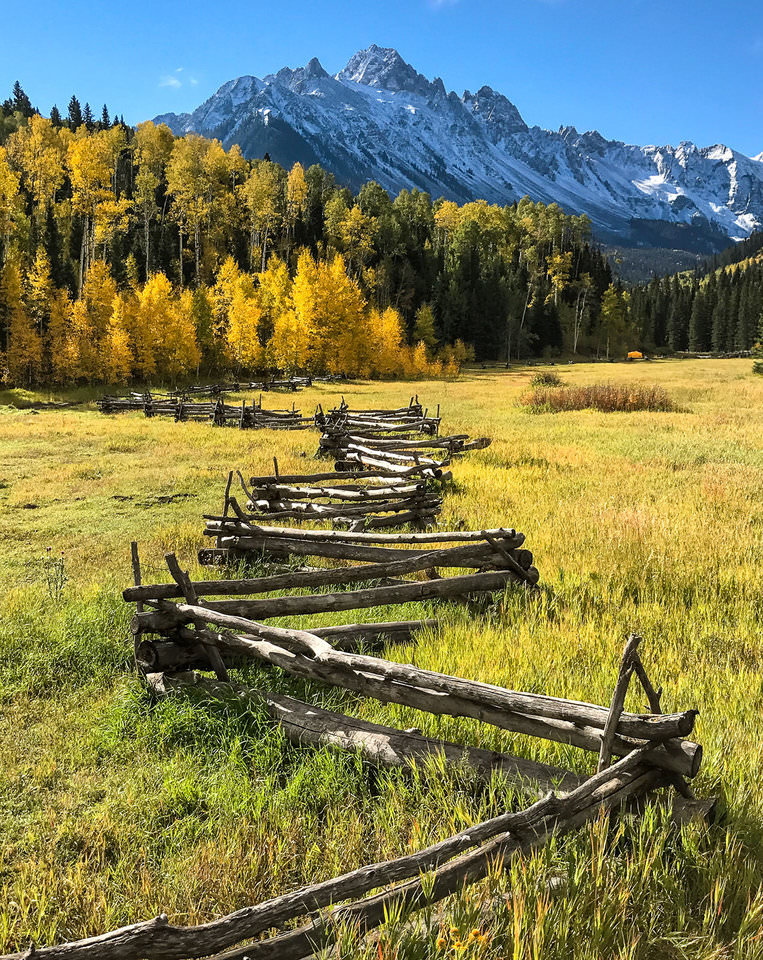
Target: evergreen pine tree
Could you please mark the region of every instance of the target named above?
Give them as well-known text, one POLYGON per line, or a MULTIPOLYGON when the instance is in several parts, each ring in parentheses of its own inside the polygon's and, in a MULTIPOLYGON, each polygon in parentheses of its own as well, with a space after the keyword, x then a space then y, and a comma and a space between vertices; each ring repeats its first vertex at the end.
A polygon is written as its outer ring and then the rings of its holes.
POLYGON ((12 94, 12 106, 13 112, 17 112, 28 119, 35 111, 27 94, 25 93, 18 80, 14 84, 12 94))
POLYGON ((50 114, 50 120, 54 127, 60 128, 62 124, 62 119, 59 111, 56 105, 54 104, 51 109, 50 114))
POLYGON ((74 94, 69 101, 68 110, 68 125, 71 130, 74 131, 82 125, 83 119, 81 107, 77 98, 74 94))

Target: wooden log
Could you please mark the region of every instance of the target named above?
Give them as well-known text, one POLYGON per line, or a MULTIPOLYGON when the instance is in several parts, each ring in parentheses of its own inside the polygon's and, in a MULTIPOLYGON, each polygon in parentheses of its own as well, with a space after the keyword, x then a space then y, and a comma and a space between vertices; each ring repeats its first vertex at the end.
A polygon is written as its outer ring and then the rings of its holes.
MULTIPOLYGON (((378 500, 361 503, 321 503, 285 500, 261 500, 249 501, 246 512, 241 516, 245 521, 255 523, 274 516, 285 517, 328 519, 353 515, 360 516, 370 514, 401 513, 415 509, 426 509, 430 512, 437 512, 442 503, 442 498, 435 495, 424 496, 418 495, 392 500, 378 500)), ((205 515, 205 519, 218 520, 217 516, 205 515)))
MULTIPOLYGON (((281 538, 238 536, 220 536, 219 547, 227 551, 223 556, 239 553, 255 552, 274 557, 309 556, 371 563, 388 561, 393 562, 404 552, 411 555, 415 551, 401 551, 393 548, 369 546, 361 544, 338 542, 292 540, 281 538)), ((201 550, 198 558, 201 563, 212 562, 221 557, 220 550, 211 551, 201 550)), ((531 567, 526 570, 528 580, 534 584, 539 580, 537 568, 531 567)), ((492 556, 487 558, 485 564, 478 565, 498 568, 505 566, 499 558, 494 562, 492 556)))
MULTIPOLYGON (((463 885, 483 878, 493 863, 518 850, 528 851, 546 842, 552 835, 566 832, 597 816, 602 809, 612 809, 628 798, 660 784, 659 771, 644 770, 641 757, 628 758, 604 772, 605 780, 596 775, 572 792, 562 797, 548 796, 521 812, 501 815, 406 857, 366 866, 336 878, 292 892, 196 927, 171 926, 165 915, 92 938, 35 950, 37 960, 180 960, 204 957, 218 951, 217 960, 271 957, 280 960, 302 960, 328 941, 342 918, 364 930, 381 922, 394 904, 409 910, 454 893, 463 885), (402 885, 351 905, 334 909, 330 916, 267 940, 228 950, 230 946, 312 912, 402 881, 402 885), (435 884, 422 884, 421 875, 436 869, 435 884)), ((12 954, 0 960, 22 960, 24 954, 12 954)))
MULTIPOLYGON (((379 587, 335 593, 296 595, 259 599, 242 599, 210 601, 204 605, 207 610, 258 621, 286 616, 292 616, 332 611, 351 610, 417 601, 460 598, 479 593, 498 591, 518 579, 514 571, 498 570, 485 573, 470 574, 432 580, 406 582, 390 587, 379 587)), ((141 632, 152 632, 153 626, 162 623, 164 610, 136 614, 136 623, 142 624, 141 632)))
MULTIPOLYGON (((612 713, 604 707, 579 701, 511 690, 475 680, 468 680, 406 664, 358 654, 337 653, 327 644, 316 656, 319 661, 340 669, 350 669, 360 674, 371 674, 406 685, 462 698, 499 710, 592 727, 606 730, 612 713)), ((692 732, 697 715, 697 710, 689 710, 676 714, 644 715, 620 713, 614 732, 624 737, 659 741, 688 736, 692 732)), ((227 617, 214 617, 209 613, 216 608, 211 603, 203 615, 208 622, 224 627, 231 617, 242 617, 241 613, 226 610, 227 617)), ((443 580, 429 581, 429 586, 441 586, 443 580)), ((284 598, 302 600, 306 597, 284 598)))
MULTIPOLYGON (((336 541, 348 543, 371 544, 413 544, 432 543, 485 542, 488 535, 498 540, 513 539, 518 533, 512 528, 501 528, 477 531, 440 531, 424 533, 405 533, 383 534, 348 533, 332 531, 269 526, 252 524, 246 529, 249 535, 266 535, 271 537, 323 541, 336 541)), ((214 521, 209 527, 227 526, 214 521)))
MULTIPOLYGON (((254 476, 250 478, 250 485, 255 486, 271 483, 313 483, 325 481, 337 482, 341 480, 350 480, 354 482, 363 479, 379 482, 385 478, 383 472, 375 470, 361 471, 347 470, 349 471, 327 471, 308 474, 283 474, 277 477, 269 476, 254 476)), ((404 483, 410 482, 388 472, 387 477, 387 484, 404 483)))
MULTIPOLYGON (((214 580, 194 581, 193 586, 199 596, 241 596, 297 588, 304 588, 365 581, 380 578, 397 577, 434 567, 453 567, 458 568, 491 562, 493 557, 500 563, 500 556, 475 550, 471 544, 466 546, 424 551, 394 551, 395 561, 354 567, 328 568, 305 572, 296 571, 274 576, 237 580, 214 580)), ((128 587, 123 592, 123 598, 128 602, 143 600, 173 599, 183 596, 181 588, 175 582, 128 587)), ((522 534, 503 542, 522 544, 522 534)))
POLYGON ((147 678, 151 688, 161 695, 179 692, 227 702, 233 701, 266 708, 270 716, 283 730, 289 740, 297 745, 328 746, 362 753, 369 761, 390 767, 402 767, 431 757, 442 756, 449 764, 458 765, 465 763, 487 780, 496 771, 524 784, 539 788, 544 792, 554 789, 579 786, 584 779, 561 768, 495 751, 456 744, 424 736, 418 731, 404 730, 375 723, 318 707, 288 696, 260 690, 236 683, 222 683, 187 672, 175 677, 155 673, 147 678))
MULTIPOLYGON (((267 626, 241 617, 203 607, 180 604, 158 612, 175 618, 175 623, 202 621, 243 633, 233 638, 226 634, 225 642, 299 676, 321 680, 362 692, 387 702, 388 694, 378 697, 379 685, 389 687, 392 701, 436 713, 473 717, 506 729, 568 743, 598 752, 609 711, 601 706, 511 690, 365 655, 336 652, 323 640, 310 633, 267 626), (401 692, 402 700, 395 699, 394 688, 401 692), (286 642, 288 649, 280 649, 274 645, 286 642)), ((665 767, 694 777, 701 761, 701 746, 671 739, 692 731, 696 715, 694 710, 682 714, 653 716, 621 715, 613 742, 613 751, 622 755, 632 749, 637 738, 661 743, 654 762, 664 754, 665 767)), ((135 614, 132 622, 134 633, 141 633, 151 626, 152 614, 135 614)))
MULTIPOLYGON (((570 745, 598 754, 602 728, 493 709, 462 697, 435 692, 389 680, 371 673, 361 673, 281 648, 266 640, 257 640, 249 634, 225 635, 233 649, 239 649, 302 679, 315 680, 354 691, 386 703, 392 703, 435 714, 472 718, 506 730, 570 745)), ((696 776, 701 766, 702 746, 685 740, 661 740, 653 755, 653 763, 662 769, 690 777, 696 776)), ((617 735, 613 744, 613 753, 623 756, 640 743, 617 735)))
MULTIPOLYGON (((313 629, 314 635, 324 638, 337 650, 356 650, 377 644, 382 640, 391 644, 410 643, 415 642, 415 634, 424 629, 435 629, 438 623, 435 619, 414 621, 395 621, 361 624, 349 624, 313 629)), ((136 658, 144 674, 210 669, 207 655, 194 646, 192 635, 180 629, 179 638, 188 637, 180 642, 160 637, 149 639, 136 635, 136 658)), ((222 660, 226 667, 242 666, 248 658, 239 649, 226 647, 225 634, 217 634, 217 644, 222 660)))
POLYGON ((353 488, 333 486, 321 487, 304 487, 280 484, 258 486, 247 492, 251 499, 281 500, 279 499, 303 500, 331 498, 333 500, 368 503, 376 501, 425 493, 425 484, 421 482, 408 483, 404 481, 395 486, 384 486, 367 488, 360 486, 353 488))

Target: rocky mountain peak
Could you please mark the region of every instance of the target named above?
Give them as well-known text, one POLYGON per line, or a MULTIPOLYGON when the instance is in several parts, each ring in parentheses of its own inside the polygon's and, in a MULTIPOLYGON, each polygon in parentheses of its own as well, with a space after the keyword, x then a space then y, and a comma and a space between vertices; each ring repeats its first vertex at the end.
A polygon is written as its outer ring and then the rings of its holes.
POLYGON ((358 52, 352 56, 342 71, 337 74, 337 79, 394 92, 405 91, 425 96, 430 92, 431 85, 428 80, 405 61, 395 49, 382 47, 373 44, 366 49, 358 52))
POLYGON ((462 100, 464 104, 474 115, 485 123, 491 131, 491 139, 495 142, 513 134, 526 132, 528 128, 515 105, 503 95, 493 90, 490 86, 484 85, 474 94, 467 90, 463 94, 462 100))

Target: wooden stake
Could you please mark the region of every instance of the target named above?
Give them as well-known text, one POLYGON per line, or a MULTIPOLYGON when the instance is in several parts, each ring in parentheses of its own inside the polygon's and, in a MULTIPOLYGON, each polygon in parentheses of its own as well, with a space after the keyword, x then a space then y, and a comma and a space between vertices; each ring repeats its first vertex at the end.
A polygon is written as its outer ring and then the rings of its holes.
MULTIPOLYGON (((198 598, 188 572, 181 571, 174 553, 167 553, 165 557, 169 571, 184 593, 187 602, 195 606, 198 604, 198 598)), ((227 671, 219 650, 215 644, 206 639, 199 637, 200 642, 218 679, 227 682, 229 678, 227 671)))
POLYGON ((613 744, 619 720, 623 710, 629 683, 634 670, 633 655, 641 640, 640 636, 633 634, 627 640, 622 657, 617 681, 610 706, 609 712, 601 738, 601 746, 597 770, 601 771, 610 766, 613 744))

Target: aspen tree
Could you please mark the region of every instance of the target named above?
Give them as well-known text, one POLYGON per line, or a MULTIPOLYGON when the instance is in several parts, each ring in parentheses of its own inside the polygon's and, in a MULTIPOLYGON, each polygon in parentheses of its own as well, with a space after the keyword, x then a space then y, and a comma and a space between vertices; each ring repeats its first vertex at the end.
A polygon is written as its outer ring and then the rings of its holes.
POLYGON ((62 384, 74 381, 77 376, 77 352, 72 336, 72 323, 73 305, 67 291, 57 291, 51 299, 46 342, 47 366, 54 384, 62 384))
POLYGON ((129 336, 126 326, 124 300, 118 295, 114 298, 112 312, 104 345, 105 371, 107 382, 116 384, 128 382, 132 370, 133 359, 129 341, 129 336))
POLYGON ((16 260, 8 260, 3 271, 2 284, 2 296, 7 325, 7 339, 6 362, 10 379, 14 384, 29 385, 39 377, 42 365, 42 346, 41 339, 35 328, 33 321, 25 306, 22 295, 21 271, 16 260))

